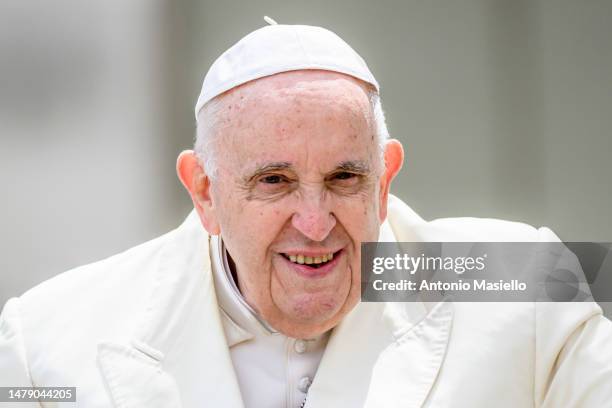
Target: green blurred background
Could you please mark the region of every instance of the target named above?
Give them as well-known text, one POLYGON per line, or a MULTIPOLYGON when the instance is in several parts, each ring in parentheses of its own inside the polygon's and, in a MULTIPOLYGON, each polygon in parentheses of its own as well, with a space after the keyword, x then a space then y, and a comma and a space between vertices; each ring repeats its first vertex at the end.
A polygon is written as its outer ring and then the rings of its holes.
POLYGON ((524 0, 422 1, 181 1, 153 0, 57 1, 3 0, 0 4, 0 175, 3 188, 0 213, 2 255, 0 259, 0 303, 63 270, 99 259, 156 236, 176 226, 188 212, 191 204, 174 174, 176 154, 192 145, 194 130, 193 107, 205 72, 217 56, 245 34, 264 25, 264 14, 282 23, 318 24, 337 32, 365 58, 382 87, 382 98, 392 136, 403 141, 408 158, 393 191, 426 218, 461 216, 495 217, 549 226, 564 240, 612 241, 612 160, 612 1, 528 1, 524 0))

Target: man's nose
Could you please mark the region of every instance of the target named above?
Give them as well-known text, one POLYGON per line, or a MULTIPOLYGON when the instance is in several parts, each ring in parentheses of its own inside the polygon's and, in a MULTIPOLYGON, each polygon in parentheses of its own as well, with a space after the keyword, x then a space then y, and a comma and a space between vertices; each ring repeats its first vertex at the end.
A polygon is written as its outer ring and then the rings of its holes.
POLYGON ((300 232, 306 237, 314 241, 323 241, 329 234, 336 224, 336 219, 331 210, 329 204, 325 198, 320 195, 315 194, 307 198, 304 197, 300 202, 296 210, 291 219, 292 226, 300 232))

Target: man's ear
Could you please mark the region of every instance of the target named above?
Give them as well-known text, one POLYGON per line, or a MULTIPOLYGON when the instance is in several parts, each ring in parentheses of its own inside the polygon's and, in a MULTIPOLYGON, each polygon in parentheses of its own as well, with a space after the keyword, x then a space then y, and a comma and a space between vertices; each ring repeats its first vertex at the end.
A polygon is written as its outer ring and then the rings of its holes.
POLYGON ((380 191, 379 214, 380 223, 386 219, 387 213, 387 209, 388 197, 391 183, 400 170, 402 166, 404 158, 404 153, 402 145, 397 139, 391 139, 386 142, 384 154, 385 168, 383 175, 380 182, 380 191))
POLYGON ((190 195, 196 210, 204 227, 210 235, 218 235, 220 232, 220 227, 217 219, 217 215, 211 199, 211 184, 210 177, 207 176, 201 166, 195 154, 192 150, 185 150, 178 155, 177 164, 177 173, 180 180, 190 195))

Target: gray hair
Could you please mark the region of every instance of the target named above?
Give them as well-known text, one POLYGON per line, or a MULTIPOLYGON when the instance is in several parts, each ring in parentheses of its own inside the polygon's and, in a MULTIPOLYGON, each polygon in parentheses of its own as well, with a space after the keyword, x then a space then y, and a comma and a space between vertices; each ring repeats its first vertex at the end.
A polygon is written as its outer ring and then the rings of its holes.
MULTIPOLYGON (((214 180, 218 171, 216 145, 216 130, 220 116, 219 113, 222 108, 222 99, 224 94, 221 94, 206 103, 200 111, 198 115, 198 120, 196 126, 196 133, 194 149, 197 157, 207 176, 214 180)), ((384 113, 380 96, 376 90, 368 88, 368 96, 373 114, 374 118, 374 127, 378 143, 380 159, 383 162, 384 148, 389 136, 384 113)))

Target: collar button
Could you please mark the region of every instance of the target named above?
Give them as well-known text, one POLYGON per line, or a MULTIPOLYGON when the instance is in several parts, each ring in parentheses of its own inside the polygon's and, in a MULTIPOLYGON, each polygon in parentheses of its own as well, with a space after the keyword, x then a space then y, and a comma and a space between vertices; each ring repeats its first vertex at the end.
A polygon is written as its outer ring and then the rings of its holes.
POLYGON ((307 346, 305 341, 300 339, 301 340, 296 340, 295 344, 294 345, 294 349, 297 353, 302 354, 306 351, 307 346))

